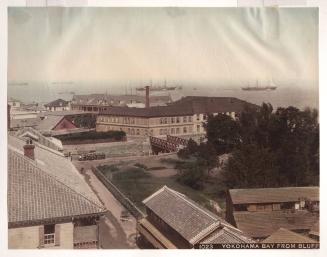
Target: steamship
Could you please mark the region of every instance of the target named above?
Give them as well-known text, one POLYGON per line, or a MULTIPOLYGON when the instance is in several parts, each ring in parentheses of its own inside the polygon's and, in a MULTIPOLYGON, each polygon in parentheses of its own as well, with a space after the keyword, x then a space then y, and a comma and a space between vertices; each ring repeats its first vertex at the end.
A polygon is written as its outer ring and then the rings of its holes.
POLYGON ((270 91, 275 90, 277 89, 277 85, 276 87, 273 82, 270 82, 268 86, 264 86, 264 87, 258 85, 258 81, 257 80, 256 86, 249 86, 240 88, 245 91, 270 91))

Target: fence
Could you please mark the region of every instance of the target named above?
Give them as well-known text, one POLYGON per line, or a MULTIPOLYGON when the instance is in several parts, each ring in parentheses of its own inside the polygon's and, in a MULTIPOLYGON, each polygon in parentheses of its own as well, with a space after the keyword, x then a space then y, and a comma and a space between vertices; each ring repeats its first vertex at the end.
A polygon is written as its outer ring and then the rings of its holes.
POLYGON ((95 167, 91 167, 93 172, 96 176, 107 188, 122 205, 137 219, 142 219, 145 215, 139 208, 135 206, 136 205, 118 189, 109 179, 104 176, 100 170, 95 167))

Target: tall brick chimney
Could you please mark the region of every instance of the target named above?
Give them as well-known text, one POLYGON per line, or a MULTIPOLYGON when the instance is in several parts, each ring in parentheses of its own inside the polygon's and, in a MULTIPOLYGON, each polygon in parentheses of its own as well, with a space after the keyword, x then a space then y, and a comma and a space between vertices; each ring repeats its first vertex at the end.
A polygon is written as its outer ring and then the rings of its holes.
POLYGON ((32 141, 31 139, 27 139, 26 144, 23 146, 24 150, 24 156, 25 156, 33 160, 35 160, 35 156, 34 151, 35 146, 32 141))
POLYGON ((148 86, 146 86, 146 100, 145 107, 148 108, 150 107, 150 100, 149 97, 150 99, 149 95, 150 87, 148 86))

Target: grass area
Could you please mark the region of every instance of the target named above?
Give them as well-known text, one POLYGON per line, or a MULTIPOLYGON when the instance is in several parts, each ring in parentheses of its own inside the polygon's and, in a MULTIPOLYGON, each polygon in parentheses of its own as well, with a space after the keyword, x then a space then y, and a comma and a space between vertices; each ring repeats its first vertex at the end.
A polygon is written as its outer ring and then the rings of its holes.
MULTIPOLYGON (((205 207, 212 210, 209 202, 209 198, 210 192, 200 191, 191 188, 185 185, 181 184, 176 180, 176 176, 164 177, 154 177, 140 165, 128 166, 122 166, 118 167, 120 171, 116 171, 117 166, 113 167, 109 165, 110 166, 104 166, 98 167, 103 173, 107 177, 133 202, 141 209, 144 210, 144 206, 142 203, 143 200, 165 185, 177 191, 186 195, 193 200, 205 207)), ((215 199, 215 197, 210 197, 211 199, 215 199)))

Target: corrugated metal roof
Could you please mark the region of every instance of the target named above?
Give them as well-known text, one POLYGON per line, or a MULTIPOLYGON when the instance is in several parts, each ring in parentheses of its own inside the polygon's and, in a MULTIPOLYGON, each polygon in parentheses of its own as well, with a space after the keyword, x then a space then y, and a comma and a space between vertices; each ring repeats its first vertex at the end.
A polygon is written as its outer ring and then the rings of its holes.
POLYGON ((237 211, 233 213, 234 217, 237 227, 247 235, 253 238, 263 238, 269 236, 279 228, 285 228, 291 230, 309 230, 319 219, 318 215, 315 214, 306 210, 299 210, 293 211, 287 210, 289 211, 263 211, 259 212, 237 211))
POLYGON ((272 234, 269 237, 262 241, 262 243, 289 243, 287 244, 294 243, 316 243, 318 242, 310 238, 291 231, 284 228, 280 228, 272 234))
POLYGON ((305 198, 312 201, 319 201, 319 187, 282 187, 278 188, 268 188, 246 189, 230 189, 229 191, 233 204, 257 203, 292 202, 299 201, 300 198, 305 198))

